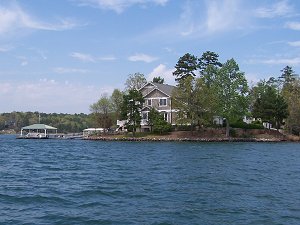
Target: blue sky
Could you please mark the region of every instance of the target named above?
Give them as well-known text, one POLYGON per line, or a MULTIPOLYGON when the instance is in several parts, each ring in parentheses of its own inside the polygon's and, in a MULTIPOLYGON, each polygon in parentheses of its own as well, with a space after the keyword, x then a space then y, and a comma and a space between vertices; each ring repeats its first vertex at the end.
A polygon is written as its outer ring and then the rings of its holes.
POLYGON ((300 73, 300 1, 296 0, 174 0, 9 0, 0 0, 0 112, 27 111, 74 113, 89 113, 89 105, 97 101, 103 93, 110 94, 115 87, 123 90, 128 75, 137 72, 143 73, 149 81, 155 76, 163 76, 168 84, 175 84, 172 72, 179 57, 188 52, 200 57, 204 51, 213 51, 219 54, 221 63, 234 57, 250 84, 271 76, 279 77, 281 69, 288 65, 292 66, 296 73, 300 73))

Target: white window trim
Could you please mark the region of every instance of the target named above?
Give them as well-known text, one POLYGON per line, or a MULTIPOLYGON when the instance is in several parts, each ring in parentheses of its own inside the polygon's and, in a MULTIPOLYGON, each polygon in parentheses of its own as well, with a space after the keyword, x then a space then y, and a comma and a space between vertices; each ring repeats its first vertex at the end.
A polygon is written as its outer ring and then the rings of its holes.
POLYGON ((168 123, 169 119, 169 113, 165 112, 164 115, 165 122, 166 120, 168 123))
POLYGON ((147 106, 152 106, 152 99, 146 99, 147 103, 147 106), (150 100, 150 105, 149 103, 150 100))
POLYGON ((161 111, 160 113, 163 115, 164 119, 164 120, 168 122, 169 117, 169 113, 166 111, 161 111))
POLYGON ((167 106, 168 105, 167 98, 160 98, 159 101, 159 106, 167 106), (161 104, 161 100, 166 100, 166 104, 164 105, 161 104))

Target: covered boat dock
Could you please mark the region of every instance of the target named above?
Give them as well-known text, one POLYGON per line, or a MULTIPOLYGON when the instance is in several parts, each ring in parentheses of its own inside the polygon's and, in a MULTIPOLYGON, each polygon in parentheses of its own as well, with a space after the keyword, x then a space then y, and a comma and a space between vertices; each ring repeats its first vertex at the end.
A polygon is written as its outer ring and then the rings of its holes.
POLYGON ((49 131, 55 131, 55 134, 57 134, 57 128, 48 125, 42 124, 32 124, 34 125, 26 126, 21 128, 21 133, 19 137, 18 138, 38 139, 45 139, 49 138, 48 130, 49 131))

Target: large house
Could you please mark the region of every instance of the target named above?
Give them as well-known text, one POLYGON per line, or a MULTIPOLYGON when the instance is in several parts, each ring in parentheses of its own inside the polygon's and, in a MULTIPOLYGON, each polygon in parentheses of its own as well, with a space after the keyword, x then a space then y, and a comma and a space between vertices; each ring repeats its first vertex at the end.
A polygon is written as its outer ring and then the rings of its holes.
POLYGON ((148 114, 151 108, 154 108, 163 115, 165 120, 170 123, 170 124, 175 125, 176 114, 176 110, 172 107, 172 91, 173 91, 175 87, 170 85, 150 82, 148 82, 139 90, 142 94, 145 100, 141 112, 142 119, 141 122, 141 129, 142 131, 146 131, 150 130, 150 126, 148 124, 148 114))
MULTIPOLYGON (((176 110, 172 107, 172 91, 174 90, 175 86, 164 84, 149 82, 148 82, 139 90, 142 94, 145 100, 141 112, 141 118, 142 116, 141 125, 141 131, 150 131, 150 127, 148 124, 148 113, 150 112, 151 108, 154 108, 163 115, 165 120, 170 123, 170 124, 175 125, 176 114, 176 110)), ((127 121, 117 121, 117 125, 122 129, 127 121)))

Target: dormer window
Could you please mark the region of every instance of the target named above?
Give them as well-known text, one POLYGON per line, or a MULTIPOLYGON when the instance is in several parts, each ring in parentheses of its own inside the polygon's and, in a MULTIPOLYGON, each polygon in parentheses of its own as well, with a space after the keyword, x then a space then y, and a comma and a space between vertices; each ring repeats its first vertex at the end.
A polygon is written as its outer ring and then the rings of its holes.
POLYGON ((167 100, 165 97, 164 99, 160 99, 159 101, 159 105, 162 106, 166 106, 167 104, 167 100))

